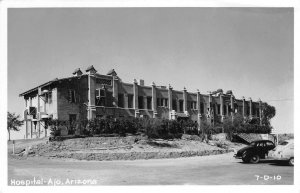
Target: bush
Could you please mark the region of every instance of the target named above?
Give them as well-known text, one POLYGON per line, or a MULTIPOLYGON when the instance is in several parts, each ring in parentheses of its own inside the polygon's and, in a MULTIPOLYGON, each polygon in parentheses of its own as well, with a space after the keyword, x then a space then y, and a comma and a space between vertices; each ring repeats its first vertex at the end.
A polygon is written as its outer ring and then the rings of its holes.
POLYGON ((174 120, 147 118, 131 118, 133 117, 125 118, 96 118, 92 120, 85 120, 73 122, 71 123, 67 121, 55 120, 51 120, 48 124, 50 127, 52 136, 59 136, 60 132, 58 128, 62 125, 68 127, 68 134, 72 135, 75 133, 75 129, 78 124, 82 127, 81 134, 89 136, 102 135, 113 135, 126 136, 126 134, 130 134, 134 135, 139 134, 144 134, 153 139, 161 138, 164 139, 169 139, 180 138, 184 133, 190 135, 199 135, 203 139, 208 139, 213 134, 226 132, 231 140, 234 133, 270 133, 272 127, 268 126, 260 126, 256 124, 251 124, 247 121, 244 121, 240 115, 236 115, 232 121, 231 117, 224 119, 223 123, 215 123, 214 126, 208 123, 205 118, 201 121, 200 134, 198 130, 198 123, 191 120, 180 120, 182 121, 174 120))

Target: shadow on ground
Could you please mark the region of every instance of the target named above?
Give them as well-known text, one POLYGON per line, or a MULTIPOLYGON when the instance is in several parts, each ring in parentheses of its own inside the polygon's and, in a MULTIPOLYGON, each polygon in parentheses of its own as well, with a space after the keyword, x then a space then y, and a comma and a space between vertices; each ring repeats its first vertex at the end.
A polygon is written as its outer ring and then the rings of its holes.
MULTIPOLYGON (((289 165, 288 161, 280 160, 262 160, 257 164, 267 164, 275 166, 286 166, 293 167, 289 165)), ((239 162, 237 163, 244 164, 252 164, 250 163, 239 162)))
POLYGON ((160 147, 164 147, 175 148, 179 147, 175 144, 171 144, 163 142, 148 141, 147 144, 151 146, 160 147))

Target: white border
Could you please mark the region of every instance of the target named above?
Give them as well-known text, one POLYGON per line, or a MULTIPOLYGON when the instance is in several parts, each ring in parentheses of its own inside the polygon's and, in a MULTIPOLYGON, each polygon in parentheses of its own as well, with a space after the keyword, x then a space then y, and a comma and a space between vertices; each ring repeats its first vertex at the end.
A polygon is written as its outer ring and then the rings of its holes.
MULTIPOLYGON (((299 58, 295 53, 300 53, 299 44, 299 40, 300 29, 299 25, 300 15, 300 1, 292 0, 262 0, 258 1, 240 0, 205 0, 201 1, 197 0, 176 0, 172 1, 166 0, 162 1, 156 0, 123 0, 81 1, 67 0, 59 1, 37 0, 15 0, 11 1, 0 1, 1 35, 0 47, 1 51, 0 62, 0 76, 1 78, 0 91, 5 91, 0 93, 0 115, 1 119, 0 124, 3 134, 6 126, 7 99, 7 8, 48 7, 294 7, 294 15, 295 21, 294 30, 295 41, 294 58, 294 75, 295 79, 294 88, 294 121, 295 119, 294 128, 295 138, 298 139, 299 133, 298 129, 300 128, 297 119, 300 115, 297 111, 300 107, 298 100, 300 98, 299 89, 299 71, 299 58)), ((2 134, 0 138, 1 157, 0 184, 0 192, 39 192, 43 191, 50 192, 60 192, 64 191, 79 192, 97 192, 101 191, 106 192, 114 191, 123 193, 127 191, 140 192, 140 191, 163 192, 167 191, 174 192, 178 192, 189 191, 194 192, 198 191, 205 192, 244 192, 242 193, 251 192, 290 192, 300 192, 299 183, 300 185, 299 170, 299 149, 300 142, 295 139, 295 151, 296 163, 294 169, 295 176, 294 181, 295 185, 276 185, 270 186, 266 185, 260 186, 253 185, 249 186, 244 185, 238 186, 125 186, 112 186, 80 187, 76 186, 70 187, 11 187, 7 186, 7 136, 2 134)))

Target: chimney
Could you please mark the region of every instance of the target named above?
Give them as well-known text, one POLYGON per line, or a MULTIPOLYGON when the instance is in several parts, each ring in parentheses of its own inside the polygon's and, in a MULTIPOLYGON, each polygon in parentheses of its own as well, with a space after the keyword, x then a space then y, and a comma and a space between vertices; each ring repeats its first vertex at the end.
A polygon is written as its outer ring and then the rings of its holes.
POLYGON ((81 76, 83 74, 81 70, 79 69, 81 68, 79 68, 75 69, 75 71, 73 72, 73 76, 81 76))
POLYGON ((96 74, 97 70, 92 66, 94 65, 89 66, 86 70, 86 72, 91 75, 92 75, 96 74))
POLYGON ((144 86, 144 80, 143 79, 139 79, 139 84, 140 86, 144 86))

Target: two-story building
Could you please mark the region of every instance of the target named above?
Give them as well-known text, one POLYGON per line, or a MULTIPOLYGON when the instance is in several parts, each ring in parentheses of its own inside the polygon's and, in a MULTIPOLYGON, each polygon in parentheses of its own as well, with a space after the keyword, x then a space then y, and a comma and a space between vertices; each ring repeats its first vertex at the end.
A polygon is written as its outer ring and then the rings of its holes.
POLYGON ((186 88, 182 90, 175 90, 170 86, 158 86, 153 82, 150 86, 146 86, 143 80, 135 80, 131 83, 125 83, 119 78, 114 70, 109 71, 106 75, 99 74, 93 66, 89 66, 84 75, 80 69, 76 69, 71 77, 52 80, 20 94, 24 98, 25 104, 24 116, 26 131, 26 138, 36 138, 50 135, 45 128, 45 120, 50 119, 56 119, 74 121, 74 120, 91 119, 99 117, 145 117, 171 119, 190 119, 198 122, 200 124, 205 118, 210 124, 218 121, 222 122, 225 117, 234 116, 237 112, 245 117, 262 119, 262 101, 255 102, 244 98, 240 99, 236 99, 231 90, 224 93, 221 89, 207 94, 203 94, 198 90, 195 92, 188 92, 186 88))

